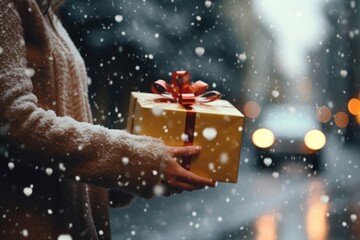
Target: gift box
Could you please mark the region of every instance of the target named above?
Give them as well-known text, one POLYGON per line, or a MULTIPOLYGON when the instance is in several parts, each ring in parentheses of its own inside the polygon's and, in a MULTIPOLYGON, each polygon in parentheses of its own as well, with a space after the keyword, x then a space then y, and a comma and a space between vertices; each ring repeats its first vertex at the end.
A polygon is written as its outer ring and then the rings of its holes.
POLYGON ((208 85, 203 82, 199 81, 194 84, 190 84, 189 72, 174 72, 171 85, 162 80, 155 82, 152 87, 153 93, 132 92, 130 100, 127 127, 128 132, 135 134, 151 136, 162 139, 168 146, 187 146, 189 145, 202 146, 202 151, 196 155, 179 159, 179 163, 187 169, 199 175, 221 182, 237 183, 240 159, 241 141, 244 115, 227 101, 218 99, 220 95, 216 92, 204 92, 208 85))

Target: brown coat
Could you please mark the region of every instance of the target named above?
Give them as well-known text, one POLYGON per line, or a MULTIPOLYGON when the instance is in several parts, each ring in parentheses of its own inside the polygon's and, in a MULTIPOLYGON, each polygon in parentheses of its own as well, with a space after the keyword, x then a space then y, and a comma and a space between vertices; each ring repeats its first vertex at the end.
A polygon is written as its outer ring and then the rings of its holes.
POLYGON ((110 233, 108 211, 108 190, 113 188, 111 203, 121 206, 129 202, 133 195, 148 197, 153 194, 153 187, 158 184, 164 162, 168 159, 163 141, 147 137, 135 136, 119 130, 113 130, 90 124, 91 120, 87 89, 87 77, 83 61, 58 19, 50 12, 51 18, 42 14, 35 0, 0 0, 0 7, 0 214, 0 239, 57 239, 61 234, 69 235, 74 239, 110 239, 110 233))

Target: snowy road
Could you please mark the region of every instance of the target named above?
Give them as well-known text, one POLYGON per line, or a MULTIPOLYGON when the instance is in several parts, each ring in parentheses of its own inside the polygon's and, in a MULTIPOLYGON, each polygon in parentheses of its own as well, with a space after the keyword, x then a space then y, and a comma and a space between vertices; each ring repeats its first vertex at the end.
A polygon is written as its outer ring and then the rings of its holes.
POLYGON ((354 147, 347 146, 341 143, 334 137, 330 137, 322 159, 327 162, 327 170, 318 176, 314 176, 305 171, 302 165, 287 166, 285 170, 264 171, 256 169, 252 163, 250 154, 242 153, 242 163, 240 173, 239 184, 219 184, 216 188, 190 193, 186 193, 169 198, 155 198, 147 201, 139 199, 129 208, 112 211, 112 227, 114 239, 268 239, 287 239, 291 236, 291 240, 314 239, 329 239, 330 233, 333 239, 350 239, 352 226, 357 223, 358 212, 354 207, 360 198, 355 191, 360 182, 360 178, 357 173, 358 150, 354 147), (278 171, 279 175, 272 173, 278 171))

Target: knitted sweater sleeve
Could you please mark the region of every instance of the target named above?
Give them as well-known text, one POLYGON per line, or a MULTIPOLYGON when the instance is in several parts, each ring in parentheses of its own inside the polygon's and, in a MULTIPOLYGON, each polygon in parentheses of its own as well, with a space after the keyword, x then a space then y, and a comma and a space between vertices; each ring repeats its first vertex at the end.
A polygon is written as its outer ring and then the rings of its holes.
POLYGON ((149 137, 132 135, 122 130, 111 130, 104 127, 76 121, 69 117, 59 117, 52 111, 39 107, 37 98, 32 91, 32 82, 27 70, 26 53, 20 12, 10 0, 1 0, 0 5, 0 123, 2 129, 6 129, 6 138, 15 146, 30 157, 23 158, 21 164, 35 164, 41 167, 51 167, 67 177, 108 188, 116 188, 134 194, 147 197, 152 195, 153 187, 158 184, 165 161, 169 158, 164 143, 160 140, 149 137))

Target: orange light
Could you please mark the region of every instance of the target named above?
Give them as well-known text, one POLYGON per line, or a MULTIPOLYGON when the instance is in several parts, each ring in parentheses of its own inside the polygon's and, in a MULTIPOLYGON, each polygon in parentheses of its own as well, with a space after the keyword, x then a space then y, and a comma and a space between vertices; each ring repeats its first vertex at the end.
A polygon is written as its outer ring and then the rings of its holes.
POLYGON ((307 132, 304 138, 304 141, 307 147, 314 150, 318 150, 324 147, 326 143, 326 136, 321 131, 317 130, 309 130, 311 131, 307 132))
POLYGON ((347 127, 347 126, 349 123, 349 119, 347 114, 343 112, 339 112, 335 114, 334 118, 336 126, 340 127, 338 128, 343 128, 347 127))
POLYGON ((276 218, 275 214, 271 213, 261 216, 255 223, 256 233, 256 240, 273 240, 277 239, 277 225, 276 218))
POLYGON ((331 118, 331 112, 329 108, 325 106, 321 106, 323 107, 319 107, 316 111, 316 115, 317 119, 321 122, 324 123, 328 122, 331 118))
POLYGON ((360 113, 360 100, 356 98, 353 98, 349 100, 348 105, 348 109, 351 114, 355 115, 359 115, 360 113))
POLYGON ((254 101, 250 101, 246 103, 244 107, 244 112, 247 117, 252 118, 254 119, 258 117, 261 111, 261 109, 258 103, 254 101))
POLYGON ((314 181, 311 193, 308 200, 308 207, 306 217, 306 224, 307 240, 326 240, 328 237, 328 231, 327 214, 329 208, 324 189, 324 186, 319 182, 314 181), (326 200, 322 200, 323 197, 326 200))
POLYGON ((253 133, 252 138, 252 140, 255 145, 260 148, 267 148, 271 146, 274 142, 275 141, 275 137, 273 133, 270 130, 263 128, 259 129, 258 129, 253 133))

